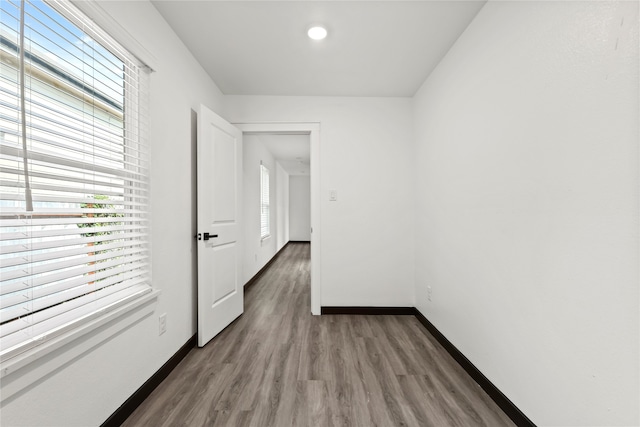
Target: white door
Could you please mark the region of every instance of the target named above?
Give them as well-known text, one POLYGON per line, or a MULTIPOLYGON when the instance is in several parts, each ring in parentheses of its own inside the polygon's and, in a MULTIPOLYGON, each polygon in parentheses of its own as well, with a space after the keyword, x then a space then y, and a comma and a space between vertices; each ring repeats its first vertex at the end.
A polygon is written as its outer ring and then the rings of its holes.
POLYGON ((242 159, 242 132, 205 107, 201 106, 198 116, 197 149, 197 179, 198 267, 198 346, 202 347, 239 316, 243 313, 243 286, 241 282, 241 228, 239 222, 241 217, 242 159))

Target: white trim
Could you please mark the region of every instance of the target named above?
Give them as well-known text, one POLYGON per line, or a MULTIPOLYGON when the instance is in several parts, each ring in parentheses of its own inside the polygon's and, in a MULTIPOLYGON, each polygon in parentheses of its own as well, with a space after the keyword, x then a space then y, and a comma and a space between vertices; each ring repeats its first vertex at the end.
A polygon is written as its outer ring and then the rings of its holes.
POLYGON ((320 147, 320 122, 267 122, 263 123, 232 123, 245 134, 310 134, 311 156, 311 227, 312 231, 311 238, 311 314, 320 316, 321 308, 321 203, 320 147))
POLYGON ((155 308, 155 302, 161 290, 154 290, 123 306, 32 349, 3 363, 0 373, 2 380, 2 392, 0 396, 0 401, 4 401, 12 396, 100 344, 129 326, 154 312, 155 308), (93 331, 97 331, 84 340, 78 340, 93 331), (115 324, 98 331, 97 330, 111 322, 115 324), (45 358, 50 353, 51 357, 45 358), (30 369, 22 369, 28 366, 30 369), (58 349, 62 351, 53 352, 58 349))
POLYGON ((90 19, 99 27, 120 44, 152 71, 157 70, 157 60, 154 55, 150 52, 140 43, 101 6, 96 1, 80 0, 70 0, 70 2, 90 19))

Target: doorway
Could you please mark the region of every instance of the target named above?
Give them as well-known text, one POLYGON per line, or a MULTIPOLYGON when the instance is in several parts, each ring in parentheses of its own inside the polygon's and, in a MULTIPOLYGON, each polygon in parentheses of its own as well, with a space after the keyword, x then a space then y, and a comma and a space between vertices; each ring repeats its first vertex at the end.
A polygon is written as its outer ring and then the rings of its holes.
MULTIPOLYGON (((310 147, 310 230, 311 256, 311 302, 311 313, 319 316, 321 303, 320 262, 320 194, 319 139, 320 123, 233 123, 236 127, 242 131, 244 135, 308 135, 310 147)), ((276 169, 272 172, 266 171, 267 174, 276 174, 276 169)))

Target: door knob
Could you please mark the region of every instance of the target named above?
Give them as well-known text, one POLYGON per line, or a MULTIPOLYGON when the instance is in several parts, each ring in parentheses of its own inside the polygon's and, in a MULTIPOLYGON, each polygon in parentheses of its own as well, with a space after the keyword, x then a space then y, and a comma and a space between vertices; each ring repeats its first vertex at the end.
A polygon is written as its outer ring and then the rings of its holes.
POLYGON ((195 236, 194 236, 197 240, 205 240, 205 241, 210 239, 212 238, 216 238, 219 236, 216 234, 211 234, 207 232, 205 232, 204 235, 204 239, 203 239, 202 234, 203 233, 199 233, 195 236))

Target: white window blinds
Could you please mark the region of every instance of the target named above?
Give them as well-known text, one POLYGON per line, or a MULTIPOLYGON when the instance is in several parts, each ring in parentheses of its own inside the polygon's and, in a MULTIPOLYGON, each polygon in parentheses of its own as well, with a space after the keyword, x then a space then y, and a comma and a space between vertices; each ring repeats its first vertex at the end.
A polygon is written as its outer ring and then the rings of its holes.
POLYGON ((144 131, 146 124, 147 70, 69 3, 33 1, 1 0, 0 8, 0 360, 5 360, 149 291, 148 151, 144 131))
POLYGON ((270 213, 269 180, 269 171, 262 163, 260 166, 260 215, 261 235, 261 239, 264 239, 270 235, 270 213))

